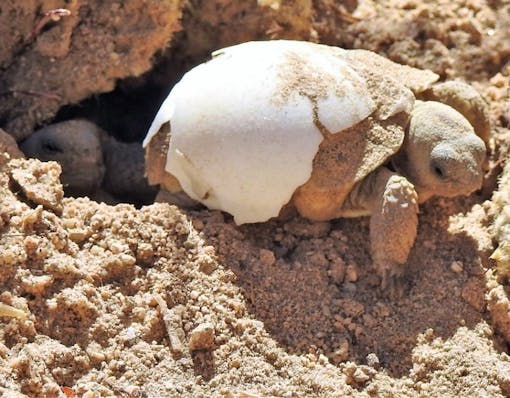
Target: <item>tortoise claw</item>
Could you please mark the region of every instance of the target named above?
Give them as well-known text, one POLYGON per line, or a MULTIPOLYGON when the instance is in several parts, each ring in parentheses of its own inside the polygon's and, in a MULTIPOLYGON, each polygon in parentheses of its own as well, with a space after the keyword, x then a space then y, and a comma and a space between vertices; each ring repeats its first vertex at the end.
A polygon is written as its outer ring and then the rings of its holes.
POLYGON ((397 299, 403 297, 405 294, 407 286, 406 282, 405 277, 404 267, 400 264, 391 264, 385 263, 382 265, 376 266, 376 269, 381 278, 381 291, 383 295, 391 299, 397 299))

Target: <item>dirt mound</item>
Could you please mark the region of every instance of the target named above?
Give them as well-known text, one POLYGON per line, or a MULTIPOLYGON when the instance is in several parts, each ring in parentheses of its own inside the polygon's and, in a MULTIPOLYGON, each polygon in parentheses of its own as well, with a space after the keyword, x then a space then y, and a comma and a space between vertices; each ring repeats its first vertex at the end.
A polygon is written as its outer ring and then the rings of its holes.
MULTIPOLYGON (((83 199, 62 199, 58 165, 31 160, 13 160, 4 167, 1 177, 5 183, 1 202, 2 302, 24 312, 19 318, 3 318, 0 381, 4 394, 21 393, 30 396, 63 396, 64 387, 72 387, 75 394, 143 396, 244 396, 338 396, 379 393, 407 396, 455 391, 466 397, 490 391, 496 396, 510 393, 510 360, 506 354, 497 352, 493 332, 484 319, 486 284, 474 236, 467 236, 461 227, 448 232, 447 206, 432 202, 424 211, 419 238, 411 258, 411 291, 398 302, 379 297, 367 256, 365 219, 313 224, 301 219, 237 228, 219 212, 202 211, 186 214, 171 205, 157 204, 137 210, 129 205, 108 206, 83 199)), ((477 224, 482 208, 477 205, 469 216, 461 216, 454 224, 477 224)), ((469 208, 471 203, 455 203, 457 207, 469 208)), ((484 238, 479 226, 474 231, 484 238)))

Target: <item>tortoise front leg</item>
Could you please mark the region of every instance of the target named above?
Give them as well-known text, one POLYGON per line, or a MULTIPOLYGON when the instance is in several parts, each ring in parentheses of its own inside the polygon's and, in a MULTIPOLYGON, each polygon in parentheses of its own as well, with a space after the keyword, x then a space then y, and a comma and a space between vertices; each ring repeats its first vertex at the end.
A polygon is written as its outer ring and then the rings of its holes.
POLYGON ((353 190, 347 204, 354 207, 363 206, 371 213, 370 227, 371 253, 374 267, 381 279, 381 286, 383 290, 388 290, 393 296, 402 294, 401 280, 405 269, 405 264, 416 237, 418 220, 418 197, 413 185, 405 178, 383 167, 377 170, 362 181, 359 187, 353 190))

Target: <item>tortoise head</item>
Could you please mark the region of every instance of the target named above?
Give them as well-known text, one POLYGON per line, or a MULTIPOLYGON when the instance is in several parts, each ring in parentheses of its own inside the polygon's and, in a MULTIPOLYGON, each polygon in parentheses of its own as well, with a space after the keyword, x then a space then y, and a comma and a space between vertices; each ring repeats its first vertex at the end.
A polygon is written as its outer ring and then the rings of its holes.
POLYGON ((486 153, 486 147, 481 138, 477 136, 472 126, 464 116, 449 106, 438 102, 430 101, 424 102, 417 100, 409 122, 403 147, 394 160, 394 167, 414 184, 421 202, 433 196, 442 196, 451 197, 459 195, 466 195, 480 188, 483 180, 483 164, 486 153))
POLYGON ((19 145, 27 157, 33 157, 45 161, 57 161, 62 167, 61 180, 67 195, 88 195, 96 191, 102 181, 105 170, 102 147, 101 134, 105 134, 94 124, 85 120, 78 119, 48 125, 35 132, 19 145))

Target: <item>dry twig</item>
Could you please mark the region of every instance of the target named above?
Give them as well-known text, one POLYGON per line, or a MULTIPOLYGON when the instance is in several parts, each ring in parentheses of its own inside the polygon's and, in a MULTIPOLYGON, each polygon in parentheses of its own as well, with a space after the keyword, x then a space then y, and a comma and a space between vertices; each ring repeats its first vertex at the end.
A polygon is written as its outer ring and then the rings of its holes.
POLYGON ((31 34, 28 41, 32 41, 36 38, 47 23, 52 21, 55 22, 59 21, 62 17, 71 16, 71 11, 67 9, 63 8, 56 8, 58 9, 53 9, 46 12, 44 14, 34 26, 31 34))
POLYGON ((182 318, 180 312, 181 306, 177 306, 176 308, 168 309, 166 302, 159 294, 153 296, 160 309, 170 342, 170 347, 173 355, 179 357, 186 353, 187 351, 186 347, 183 342, 184 340, 184 331, 182 328, 182 318))

